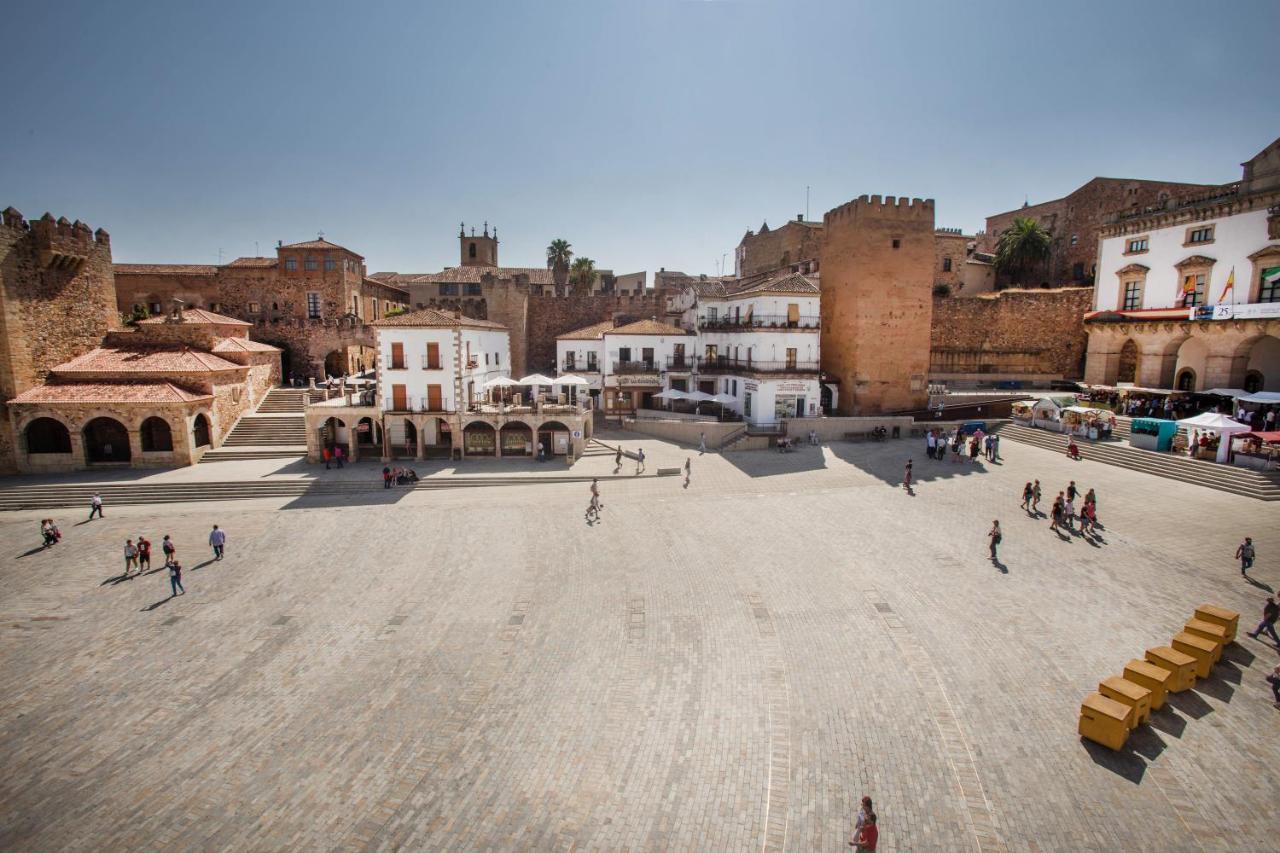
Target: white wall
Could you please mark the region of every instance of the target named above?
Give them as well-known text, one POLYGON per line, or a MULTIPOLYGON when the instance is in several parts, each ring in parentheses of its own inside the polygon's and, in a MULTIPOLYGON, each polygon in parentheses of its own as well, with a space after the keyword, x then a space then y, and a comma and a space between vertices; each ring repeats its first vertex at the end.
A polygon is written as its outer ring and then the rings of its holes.
POLYGON ((700 357, 705 355, 707 345, 715 345, 719 356, 723 358, 734 358, 737 346, 737 359, 746 360, 750 348, 752 361, 785 362, 787 348, 796 348, 796 359, 801 362, 816 362, 820 360, 820 334, 816 331, 737 330, 727 331, 703 330, 699 336, 696 354, 700 357))
POLYGON ((783 317, 787 315, 789 305, 797 305, 800 317, 815 320, 820 316, 820 299, 819 295, 797 294, 788 296, 772 294, 763 294, 758 296, 730 299, 720 299, 702 300, 698 312, 699 316, 709 316, 709 309, 715 309, 719 317, 733 316, 736 310, 738 316, 745 318, 749 309, 755 317, 783 317))
POLYGON ((1247 256, 1279 241, 1267 240, 1267 211, 1263 209, 1195 223, 1184 223, 1150 231, 1107 238, 1101 241, 1094 304, 1095 310, 1116 310, 1120 305, 1120 282, 1117 271, 1131 264, 1139 264, 1149 267, 1141 308, 1173 308, 1181 305, 1181 275, 1175 264, 1195 254, 1215 259, 1208 281, 1205 304, 1217 304, 1233 265, 1235 270, 1234 298, 1238 305, 1247 301, 1254 266, 1247 256), (1213 243, 1183 246, 1188 228, 1216 225, 1213 243), (1144 236, 1149 238, 1148 252, 1125 256, 1124 251, 1129 240, 1144 236))
POLYGON ((429 385, 441 385, 442 404, 446 410, 456 410, 458 401, 454 399, 455 377, 461 376, 465 393, 466 384, 473 381, 477 396, 481 396, 481 385, 490 378, 509 375, 510 356, 509 334, 504 330, 461 329, 462 357, 466 359, 466 346, 470 342, 472 359, 478 364, 473 370, 457 364, 454 341, 454 328, 435 328, 389 327, 377 329, 379 355, 378 388, 380 405, 384 410, 390 408, 393 400, 392 385, 405 385, 409 406, 415 410, 426 405, 429 385), (425 367, 428 343, 437 343, 440 351, 440 366, 438 370, 425 367), (405 369, 392 369, 392 343, 403 343, 405 369), (489 355, 489 365, 485 364, 485 355, 489 355))
POLYGON ((626 334, 618 335, 606 333, 603 337, 604 359, 604 369, 607 374, 615 373, 614 365, 619 359, 619 349, 630 347, 630 361, 641 361, 644 348, 652 348, 654 363, 657 370, 661 371, 666 369, 667 359, 674 354, 674 344, 684 344, 686 357, 696 355, 697 338, 692 335, 671 335, 663 336, 626 334))

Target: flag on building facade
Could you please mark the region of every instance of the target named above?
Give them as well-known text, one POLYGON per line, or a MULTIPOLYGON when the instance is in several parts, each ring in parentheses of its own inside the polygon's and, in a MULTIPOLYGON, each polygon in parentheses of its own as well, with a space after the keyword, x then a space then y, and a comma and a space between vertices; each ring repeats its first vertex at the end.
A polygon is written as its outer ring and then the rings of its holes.
POLYGON ((1228 294, 1232 292, 1234 287, 1234 266, 1232 268, 1219 300, 1220 302, 1226 299, 1228 294))
POLYGON ((1184 278, 1184 282, 1182 290, 1184 294, 1194 293, 1196 289, 1195 276, 1193 275, 1186 275, 1184 278))

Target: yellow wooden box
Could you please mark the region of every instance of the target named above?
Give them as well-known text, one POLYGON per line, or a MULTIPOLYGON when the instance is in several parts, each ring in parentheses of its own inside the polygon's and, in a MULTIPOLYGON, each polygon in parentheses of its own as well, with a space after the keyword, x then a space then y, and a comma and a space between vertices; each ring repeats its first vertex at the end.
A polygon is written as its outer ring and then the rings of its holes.
POLYGON ((1212 641, 1184 632, 1175 635, 1171 641, 1172 648, 1191 656, 1196 659, 1196 675, 1200 678, 1207 678, 1215 661, 1215 657, 1219 646, 1212 641))
POLYGON ((1145 687, 1151 691, 1151 710, 1156 711, 1163 707, 1172 677, 1170 671, 1144 660, 1132 659, 1124 666, 1123 675, 1125 679, 1141 686, 1145 687))
POLYGON ((1130 721, 1134 714, 1134 709, 1095 692, 1087 695, 1081 706, 1078 728, 1079 734, 1114 751, 1123 747, 1132 728, 1130 721))
POLYGON ((1148 649, 1145 653, 1145 659, 1149 662, 1170 672, 1171 678, 1168 687, 1168 692, 1173 693, 1180 692, 1194 687, 1196 679, 1196 658, 1167 646, 1148 649))
POLYGON ((1211 604, 1205 604, 1196 608, 1194 615, 1196 619, 1220 625, 1227 629, 1227 642, 1234 641, 1238 627, 1239 614, 1211 604))
POLYGON ((1134 727, 1149 721, 1151 713, 1151 701, 1152 691, 1138 684, 1118 676, 1111 676, 1099 683, 1099 692, 1105 697, 1131 707, 1134 712, 1129 724, 1134 727))
POLYGON ((1192 618, 1185 623, 1184 628, 1185 632, 1213 642, 1217 647, 1214 660, 1215 665, 1221 659, 1223 650, 1228 641, 1226 629, 1220 625, 1192 618))

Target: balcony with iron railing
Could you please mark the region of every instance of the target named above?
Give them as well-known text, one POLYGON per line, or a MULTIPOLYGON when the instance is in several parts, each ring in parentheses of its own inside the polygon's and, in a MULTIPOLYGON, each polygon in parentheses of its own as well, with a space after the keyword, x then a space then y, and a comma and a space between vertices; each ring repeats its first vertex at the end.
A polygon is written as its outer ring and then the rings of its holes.
POLYGON ((598 361, 588 361, 580 359, 576 360, 570 359, 563 359, 560 363, 560 371, 563 373, 599 373, 599 365, 598 361))
POLYGON ((759 374, 817 374, 820 368, 818 360, 808 360, 788 359, 780 361, 764 361, 723 357, 704 357, 700 359, 699 373, 736 373, 759 374))
POLYGON ((612 365, 612 372, 615 374, 634 374, 657 373, 661 370, 656 360, 642 360, 640 361, 614 361, 612 365))
POLYGON ((788 315, 753 314, 740 316, 718 316, 714 317, 700 316, 697 324, 702 331, 776 330, 811 330, 816 331, 820 329, 820 317, 815 315, 792 317, 788 315))
POLYGON ((683 355, 685 356, 670 356, 666 357, 665 362, 666 370, 677 372, 690 372, 696 369, 698 358, 694 356, 683 355))

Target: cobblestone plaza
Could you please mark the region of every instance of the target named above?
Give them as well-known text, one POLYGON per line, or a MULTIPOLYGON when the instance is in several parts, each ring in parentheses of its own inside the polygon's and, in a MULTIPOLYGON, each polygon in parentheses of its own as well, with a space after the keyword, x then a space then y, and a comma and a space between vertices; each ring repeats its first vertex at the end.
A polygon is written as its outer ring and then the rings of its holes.
MULTIPOLYGON (((0 520, 4 582, 0 599, 0 848, 13 849, 844 849, 861 795, 875 798, 884 850, 1210 850, 1270 848, 1280 827, 1280 717, 1265 681, 1280 652, 1246 636, 1280 574, 1280 506, 1004 442, 1002 464, 931 462, 914 441, 715 456, 630 438, 648 452, 650 469, 693 459, 693 479, 645 477, 603 481, 604 521, 586 526, 583 484, 364 493, 362 498, 106 507, 106 519, 82 525, 83 511, 6 513, 0 520), (1211 678, 1176 696, 1116 754, 1080 741, 1075 724, 1081 698, 1149 646, 1163 645, 1205 601, 1241 611, 1241 634, 1211 678), (1021 485, 1034 477, 1044 484, 1045 504, 1072 479, 1099 494, 1100 541, 1059 537, 1018 509, 1021 485), (172 533, 186 568, 186 596, 170 599, 164 571, 120 582, 123 541, 172 533), (1253 582, 1242 579, 1231 554, 1244 534, 1259 546, 1253 582), (37 520, 56 515, 65 539, 50 551, 38 550, 37 520), (985 535, 994 517, 1005 527, 1001 572, 988 561, 985 535), (213 564, 204 543, 213 522, 228 530, 228 559, 213 564), (897 486, 906 457, 915 456, 915 495, 897 486)), ((582 459, 573 472, 612 474, 612 456, 582 459)), ((344 476, 377 476, 375 463, 344 476)))

